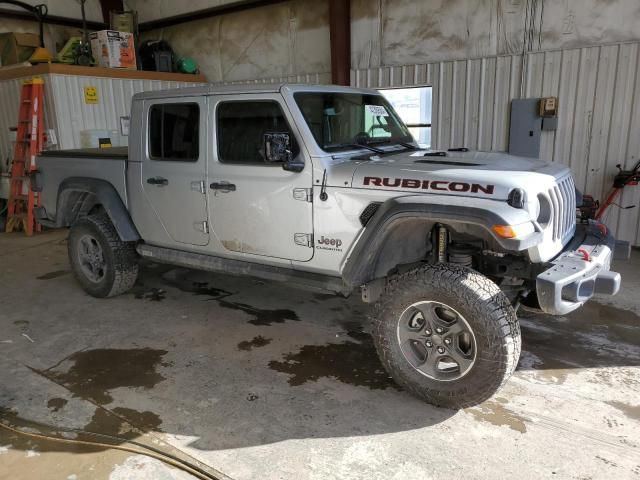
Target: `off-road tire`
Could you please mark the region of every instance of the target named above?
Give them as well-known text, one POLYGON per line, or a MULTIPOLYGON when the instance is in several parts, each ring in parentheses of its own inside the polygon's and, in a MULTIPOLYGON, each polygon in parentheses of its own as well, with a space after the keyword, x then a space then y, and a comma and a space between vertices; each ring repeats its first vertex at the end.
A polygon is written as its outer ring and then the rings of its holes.
POLYGON ((485 401, 501 388, 515 370, 520 356, 521 344, 520 327, 514 310, 506 296, 494 282, 477 272, 468 268, 449 264, 438 264, 424 266, 389 278, 383 294, 373 309, 374 343, 382 364, 395 381, 407 391, 433 405, 456 409, 469 407, 485 401), (422 301, 437 301, 449 305, 462 315, 473 331, 477 347, 475 361, 465 375, 458 379, 450 381, 443 381, 428 377, 416 370, 403 355, 398 334, 398 325, 402 313, 411 305, 422 301))
POLYGON ((138 260, 134 243, 122 241, 106 213, 100 213, 81 218, 72 225, 68 239, 68 256, 75 277, 86 292, 95 297, 100 298, 111 297, 124 293, 133 287, 138 275, 138 260), (85 235, 89 235, 97 241, 101 248, 105 264, 104 275, 99 281, 91 281, 81 268, 78 253, 80 239, 85 235))

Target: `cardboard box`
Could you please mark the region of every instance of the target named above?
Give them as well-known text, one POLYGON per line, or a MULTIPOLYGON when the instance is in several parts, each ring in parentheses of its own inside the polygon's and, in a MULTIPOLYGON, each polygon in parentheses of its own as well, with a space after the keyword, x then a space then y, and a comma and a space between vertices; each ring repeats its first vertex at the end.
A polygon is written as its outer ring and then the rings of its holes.
POLYGON ((90 40, 93 57, 99 67, 113 68, 136 69, 136 58, 133 34, 126 32, 122 32, 110 30, 104 30, 90 33, 90 40))
POLYGON ((1 66, 16 64, 27 61, 31 57, 36 47, 40 46, 40 40, 38 34, 9 32, 0 34, 0 58, 1 66))

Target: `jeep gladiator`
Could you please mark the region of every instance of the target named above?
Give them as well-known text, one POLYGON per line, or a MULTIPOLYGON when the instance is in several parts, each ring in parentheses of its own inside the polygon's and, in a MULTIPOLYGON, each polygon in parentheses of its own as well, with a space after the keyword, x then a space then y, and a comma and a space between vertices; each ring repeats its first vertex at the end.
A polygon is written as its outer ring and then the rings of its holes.
POLYGON ((190 268, 290 282, 346 295, 357 293, 372 306, 373 337, 380 360, 391 376, 406 390, 434 405, 456 408, 477 404, 491 397, 514 372, 520 355, 521 335, 516 312, 523 305, 554 315, 568 314, 596 294, 614 295, 620 287, 620 275, 609 270, 615 240, 602 223, 576 220, 576 205, 581 201, 569 169, 563 165, 494 152, 422 150, 388 102, 376 91, 333 86, 263 85, 218 87, 206 86, 136 94, 132 101, 128 149, 50 151, 38 156, 33 188, 41 193, 41 205, 35 213, 41 224, 51 227, 69 227, 68 254, 76 279, 91 296, 108 297, 128 291, 137 279, 139 258, 190 268))

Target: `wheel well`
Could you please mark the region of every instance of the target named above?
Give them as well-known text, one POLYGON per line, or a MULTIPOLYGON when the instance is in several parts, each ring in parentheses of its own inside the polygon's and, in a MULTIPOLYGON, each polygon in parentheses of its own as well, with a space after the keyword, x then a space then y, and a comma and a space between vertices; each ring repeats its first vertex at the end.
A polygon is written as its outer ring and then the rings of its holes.
POLYGON ((70 226, 80 218, 94 213, 98 213, 100 210, 105 211, 103 207, 94 193, 80 190, 67 189, 61 192, 58 200, 57 211, 60 220, 61 226, 70 226))
POLYGON ((59 227, 69 226, 82 217, 103 211, 107 214, 122 241, 140 241, 140 236, 133 222, 125 204, 126 198, 121 197, 112 184, 104 180, 92 178, 76 177, 70 177, 60 184, 57 203, 55 224, 59 227))
POLYGON ((432 263, 437 262, 437 228, 442 227, 446 229, 449 243, 476 246, 479 251, 483 246, 489 248, 499 248, 488 231, 478 225, 455 222, 444 223, 418 217, 407 217, 398 220, 388 232, 374 258, 373 279, 384 277, 399 266, 427 260, 432 263))

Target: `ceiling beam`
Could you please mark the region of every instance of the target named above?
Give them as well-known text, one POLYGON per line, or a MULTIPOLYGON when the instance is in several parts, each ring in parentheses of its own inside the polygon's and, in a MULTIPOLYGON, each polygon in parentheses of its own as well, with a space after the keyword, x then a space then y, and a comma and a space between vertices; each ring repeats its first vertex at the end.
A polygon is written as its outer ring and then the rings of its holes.
POLYGON ((244 0, 233 2, 218 6, 209 8, 186 13, 174 16, 143 22, 139 24, 139 31, 141 32, 168 27, 184 23, 207 18, 239 12, 273 4, 282 3, 288 0, 244 0))
MULTIPOLYGON (((82 20, 74 18, 51 15, 48 15, 43 18, 43 23, 48 24, 82 28, 82 20)), ((2 8, 0 8, 0 18, 9 18, 37 22, 37 20, 33 14, 29 12, 2 8)), ((108 23, 95 22, 91 21, 87 21, 87 28, 90 30, 102 30, 108 28, 108 23)))

